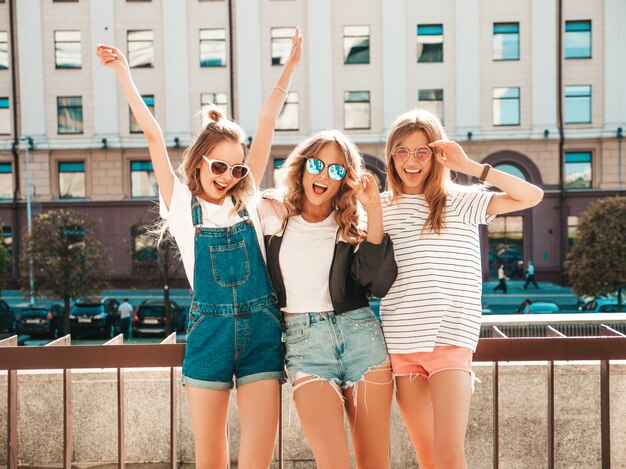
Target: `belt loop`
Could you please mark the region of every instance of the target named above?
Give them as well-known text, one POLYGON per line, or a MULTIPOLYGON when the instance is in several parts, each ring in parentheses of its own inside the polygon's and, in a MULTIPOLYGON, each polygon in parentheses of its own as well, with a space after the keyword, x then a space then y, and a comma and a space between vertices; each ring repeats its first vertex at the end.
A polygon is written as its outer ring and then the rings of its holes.
POLYGON ((315 313, 307 313, 306 316, 305 321, 305 325, 307 329, 310 328, 311 322, 311 315, 315 313))

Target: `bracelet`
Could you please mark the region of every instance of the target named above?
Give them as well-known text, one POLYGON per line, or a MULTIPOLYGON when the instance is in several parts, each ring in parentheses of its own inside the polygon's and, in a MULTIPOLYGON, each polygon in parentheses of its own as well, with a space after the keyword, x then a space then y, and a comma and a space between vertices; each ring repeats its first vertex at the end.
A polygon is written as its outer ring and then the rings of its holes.
POLYGON ((492 166, 488 164, 484 164, 483 166, 483 170, 481 175, 479 178, 479 183, 484 183, 489 171, 492 167, 492 166))
POLYGON ((275 86, 274 84, 273 89, 277 89, 283 92, 284 94, 285 92, 285 96, 288 96, 288 92, 284 89, 276 85, 275 86))

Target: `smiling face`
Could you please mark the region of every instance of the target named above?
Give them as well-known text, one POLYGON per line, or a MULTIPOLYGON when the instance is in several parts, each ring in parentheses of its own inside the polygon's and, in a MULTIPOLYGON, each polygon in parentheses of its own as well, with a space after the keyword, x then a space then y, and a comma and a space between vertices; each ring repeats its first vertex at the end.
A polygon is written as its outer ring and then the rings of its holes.
MULTIPOLYGON (((428 160, 424 162, 418 161, 414 154, 411 154, 406 161, 400 162, 392 157, 394 168, 401 182, 401 192, 407 194, 424 194, 425 182, 432 168, 434 155, 428 160)), ((403 146, 409 149, 410 152, 414 152, 417 148, 425 146, 431 143, 426 133, 421 130, 417 130, 408 134, 398 142, 396 146, 403 146)))
MULTIPOLYGON (((233 179, 230 168, 220 175, 216 175, 212 173, 206 160, 203 158, 200 167, 200 181, 203 191, 202 198, 214 204, 221 204, 228 193, 240 180, 233 179)), ((223 140, 212 149, 209 154, 205 155, 208 159, 222 161, 231 166, 235 164, 243 163, 244 159, 244 151, 241 144, 232 140, 223 140)))
POLYGON ((333 209, 333 200, 339 191, 344 180, 333 180, 328 173, 328 166, 334 164, 338 164, 346 167, 345 157, 339 146, 334 143, 326 143, 314 156, 326 165, 322 171, 318 174, 313 174, 309 173, 305 166, 303 170, 302 181, 305 197, 303 208, 303 212, 313 210, 330 214, 333 209))

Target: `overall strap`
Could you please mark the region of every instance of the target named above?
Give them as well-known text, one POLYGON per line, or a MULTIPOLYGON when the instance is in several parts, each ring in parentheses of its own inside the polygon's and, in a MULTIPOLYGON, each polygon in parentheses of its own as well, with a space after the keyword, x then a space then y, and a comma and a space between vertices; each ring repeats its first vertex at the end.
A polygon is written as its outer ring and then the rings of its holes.
POLYGON ((194 195, 192 195, 191 203, 192 219, 194 227, 202 225, 202 209, 199 202, 198 198, 194 195))
MULTIPOLYGON (((244 207, 237 212, 240 217, 250 225, 252 225, 252 221, 247 210, 244 205, 244 207)), ((235 198, 231 196, 231 201, 235 207, 236 203, 235 198)))

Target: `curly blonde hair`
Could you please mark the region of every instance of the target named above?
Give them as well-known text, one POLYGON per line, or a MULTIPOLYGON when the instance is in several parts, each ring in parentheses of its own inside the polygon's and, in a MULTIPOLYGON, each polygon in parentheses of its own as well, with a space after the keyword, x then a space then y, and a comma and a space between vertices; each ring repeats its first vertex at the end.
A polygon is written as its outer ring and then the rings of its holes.
MULTIPOLYGON (((387 184, 392 193, 391 201, 397 201, 402 195, 402 181, 395 168, 392 156, 393 149, 408 135, 417 131, 423 131, 428 138, 429 143, 438 140, 447 139, 446 133, 440 120, 428 110, 413 109, 399 116, 392 124, 386 143, 385 153, 388 172, 387 184)), ((447 202, 447 192, 452 183, 449 169, 435 161, 435 153, 440 150, 433 149, 431 169, 424 183, 425 190, 424 195, 430 210, 423 229, 439 234, 445 228, 444 213, 447 202)))
MULTIPOLYGON (((290 154, 283 165, 276 174, 277 182, 276 190, 267 192, 270 198, 281 198, 286 210, 286 215, 280 231, 285 227, 288 218, 302 213, 305 194, 302 182, 307 157, 315 157, 326 144, 336 144, 344 157, 345 165, 348 170, 352 168, 358 178, 363 173, 363 159, 354 143, 339 130, 327 130, 315 134, 300 143, 290 154)), ((357 244, 366 238, 366 234, 360 225, 362 210, 359 206, 356 194, 348 185, 346 181, 348 174, 342 179, 339 190, 332 201, 335 220, 340 228, 340 233, 343 239, 352 244, 357 244)))

